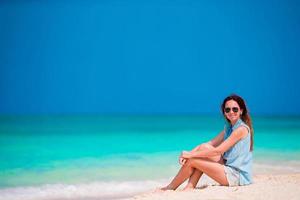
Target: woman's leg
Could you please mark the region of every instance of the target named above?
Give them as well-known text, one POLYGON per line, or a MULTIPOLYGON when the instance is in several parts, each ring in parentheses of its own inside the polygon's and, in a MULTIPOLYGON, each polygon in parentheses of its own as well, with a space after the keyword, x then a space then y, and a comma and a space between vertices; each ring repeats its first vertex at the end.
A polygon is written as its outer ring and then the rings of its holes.
POLYGON ((184 188, 183 190, 185 190, 194 189, 196 186, 199 180, 203 174, 203 172, 199 171, 200 170, 194 168, 193 171, 193 172, 189 179, 187 184, 184 188))
POLYGON ((224 165, 207 159, 197 158, 190 158, 185 165, 183 165, 178 173, 169 185, 163 188, 160 189, 165 190, 174 190, 183 183, 186 179, 190 177, 194 171, 194 170, 198 170, 202 173, 204 173, 222 185, 228 185, 228 182, 225 174, 224 165))
MULTIPOLYGON (((195 187, 200 178, 203 173, 204 172, 196 168, 191 167, 189 163, 191 163, 190 160, 190 158, 181 168, 177 175, 174 178, 168 186, 161 188, 163 190, 174 190, 182 184, 186 179, 190 178, 188 185, 184 188, 186 189, 195 187)), ((207 144, 201 144, 197 149, 197 150, 201 150, 210 148, 214 148, 211 145, 207 144)), ((221 160, 219 159, 222 157, 218 156, 216 156, 209 159, 213 160, 210 162, 214 162, 216 163, 221 160)))
MULTIPOLYGON (((184 189, 185 190, 191 189, 195 188, 199 180, 203 174, 204 173, 196 169, 195 168, 187 184, 184 189)), ((203 144, 201 144, 197 149, 197 151, 202 150, 208 149, 212 149, 213 147, 212 145, 205 143, 203 144)), ((219 163, 223 164, 223 160, 221 156, 213 156, 215 157, 207 158, 207 159, 215 162, 219 162, 219 163)))
POLYGON ((198 158, 191 158, 193 159, 189 159, 187 163, 191 168, 194 168, 204 173, 216 181, 220 184, 226 186, 230 185, 229 184, 225 173, 224 164, 223 164, 206 159, 198 158))
POLYGON ((161 188, 161 190, 176 190, 185 180, 191 176, 194 171, 194 168, 191 167, 188 161, 187 161, 181 168, 177 174, 168 186, 161 188))

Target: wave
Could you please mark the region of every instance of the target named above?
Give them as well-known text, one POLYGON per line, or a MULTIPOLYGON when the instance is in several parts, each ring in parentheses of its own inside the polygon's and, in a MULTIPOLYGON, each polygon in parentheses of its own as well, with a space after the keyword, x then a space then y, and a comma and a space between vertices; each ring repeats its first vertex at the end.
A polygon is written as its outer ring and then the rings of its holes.
POLYGON ((22 187, 4 188, 0 189, 0 200, 53 200, 70 199, 74 200, 83 199, 88 200, 95 199, 100 200, 119 199, 123 199, 131 197, 137 194, 152 190, 163 184, 167 182, 167 180, 148 180, 146 181, 127 181, 119 182, 115 181, 103 182, 97 182, 82 184, 47 184, 39 186, 30 186, 22 187))

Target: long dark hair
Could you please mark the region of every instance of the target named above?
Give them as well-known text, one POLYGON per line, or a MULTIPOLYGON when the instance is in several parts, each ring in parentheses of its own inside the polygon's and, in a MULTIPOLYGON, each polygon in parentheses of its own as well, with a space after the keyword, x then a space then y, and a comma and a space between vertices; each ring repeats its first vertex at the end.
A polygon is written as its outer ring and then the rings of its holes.
POLYGON ((242 120, 249 126, 250 130, 251 138, 250 151, 254 150, 253 149, 254 137, 254 133, 253 129, 252 122, 250 115, 244 100, 243 99, 243 98, 235 94, 232 94, 224 99, 222 104, 221 106, 221 110, 225 118, 228 122, 230 122, 226 117, 224 111, 226 102, 230 100, 233 100, 238 103, 239 106, 241 110, 243 110, 241 117, 242 120))

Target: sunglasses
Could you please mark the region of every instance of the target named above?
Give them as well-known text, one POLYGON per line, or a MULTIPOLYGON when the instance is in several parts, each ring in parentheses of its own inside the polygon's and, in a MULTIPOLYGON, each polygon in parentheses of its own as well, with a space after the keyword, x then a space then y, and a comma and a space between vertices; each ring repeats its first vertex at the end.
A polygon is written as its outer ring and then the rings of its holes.
POLYGON ((225 113, 229 113, 231 110, 235 113, 236 113, 240 110, 239 109, 238 107, 234 107, 230 108, 231 107, 227 107, 224 109, 225 113))

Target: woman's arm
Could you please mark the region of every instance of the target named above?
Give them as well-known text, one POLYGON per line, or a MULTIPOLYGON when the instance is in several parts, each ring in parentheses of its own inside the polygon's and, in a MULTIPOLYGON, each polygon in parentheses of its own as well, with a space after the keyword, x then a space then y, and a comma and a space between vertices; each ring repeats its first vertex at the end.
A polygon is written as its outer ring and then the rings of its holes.
MULTIPOLYGON (((246 127, 242 126, 233 131, 232 133, 227 139, 216 147, 215 147, 211 149, 203 150, 199 151, 191 152, 184 151, 181 156, 184 158, 204 157, 210 157, 220 155, 224 153, 241 139, 247 135, 248 133, 248 131, 246 127)), ((212 142, 219 142, 219 139, 216 139, 220 136, 217 136, 216 138, 211 141, 213 146, 214 143, 212 142)))
POLYGON ((223 142, 224 136, 225 131, 224 130, 222 131, 214 138, 212 140, 207 143, 211 145, 214 147, 217 147, 219 145, 223 142))
MULTIPOLYGON (((211 145, 215 147, 219 145, 223 141, 224 135, 224 130, 222 131, 214 138, 210 141, 206 142, 206 143, 211 145)), ((202 144, 206 144, 204 143, 197 145, 195 148, 190 151, 191 152, 196 152, 202 144)))
MULTIPOLYGON (((216 137, 211 140, 212 141, 207 142, 207 144, 209 144, 214 147, 218 146, 221 142, 222 143, 224 136, 224 130, 220 132, 216 137)), ((182 166, 186 161, 186 158, 182 157, 182 153, 179 157, 179 162, 182 166)), ((194 153, 198 151, 199 151, 200 147, 203 144, 199 144, 201 145, 198 145, 193 149, 188 153, 194 153)))

